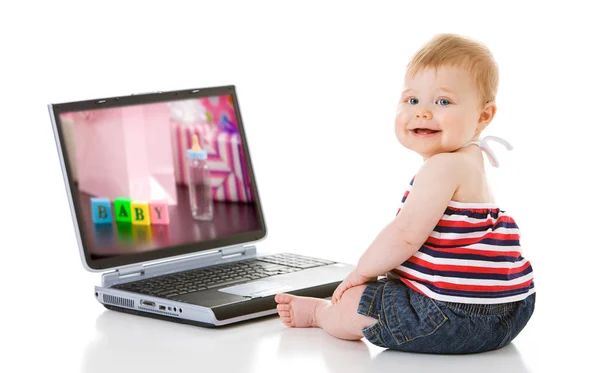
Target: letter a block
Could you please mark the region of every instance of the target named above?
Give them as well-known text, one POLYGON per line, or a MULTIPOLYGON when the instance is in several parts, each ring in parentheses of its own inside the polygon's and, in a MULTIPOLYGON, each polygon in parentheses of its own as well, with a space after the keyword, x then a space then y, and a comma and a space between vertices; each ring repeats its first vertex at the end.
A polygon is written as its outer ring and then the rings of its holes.
POLYGON ((136 201, 131 201, 131 212, 132 224, 137 225, 150 225, 151 221, 150 220, 150 215, 149 206, 148 202, 136 201))
POLYGON ((156 224, 166 225, 170 223, 169 216, 169 210, 167 201, 150 201, 151 218, 151 222, 153 225, 156 224))
POLYGON ((114 200, 114 204, 115 216, 117 222, 126 223, 132 223, 131 208, 131 199, 125 198, 118 198, 114 200))
POLYGON ((107 198, 93 197, 95 198, 91 198, 91 203, 92 219, 95 224, 107 224, 105 223, 112 224, 111 204, 109 199, 107 198))

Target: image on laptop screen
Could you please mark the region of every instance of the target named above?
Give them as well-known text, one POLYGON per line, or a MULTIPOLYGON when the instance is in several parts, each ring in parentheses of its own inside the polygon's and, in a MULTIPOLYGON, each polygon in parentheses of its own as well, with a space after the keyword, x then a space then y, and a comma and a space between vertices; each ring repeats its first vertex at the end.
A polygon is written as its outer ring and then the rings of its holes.
POLYGON ((224 95, 102 108, 90 110, 61 112, 56 123, 61 128, 65 164, 70 171, 71 193, 79 212, 78 219, 82 242, 91 260, 163 250, 184 245, 217 240, 263 229, 249 170, 249 164, 244 149, 232 95, 224 95), (192 149, 194 136, 206 156, 209 172, 210 190, 209 194, 213 204, 212 218, 201 220, 193 217, 190 195, 188 167, 191 161, 187 149, 192 149))

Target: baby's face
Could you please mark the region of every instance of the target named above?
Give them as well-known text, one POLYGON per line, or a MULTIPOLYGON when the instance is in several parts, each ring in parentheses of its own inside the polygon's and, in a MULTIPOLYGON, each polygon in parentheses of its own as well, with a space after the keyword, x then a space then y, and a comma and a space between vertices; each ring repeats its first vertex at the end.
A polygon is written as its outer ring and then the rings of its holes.
POLYGON ((396 136, 402 145, 420 154, 426 159, 438 153, 454 151, 472 139, 476 138, 478 120, 483 109, 473 79, 464 69, 457 67, 441 67, 436 70, 432 68, 422 69, 413 77, 406 76, 404 88, 397 112, 395 123, 396 136))

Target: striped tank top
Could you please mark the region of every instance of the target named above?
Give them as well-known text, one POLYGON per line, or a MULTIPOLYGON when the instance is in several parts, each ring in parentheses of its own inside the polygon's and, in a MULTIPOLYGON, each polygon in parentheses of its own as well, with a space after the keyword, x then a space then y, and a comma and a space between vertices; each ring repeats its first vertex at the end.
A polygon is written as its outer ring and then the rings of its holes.
MULTIPOLYGON (((524 299, 535 291, 532 266, 522 255, 520 243, 520 231, 515 221, 495 204, 481 203, 463 203, 450 201, 441 219, 420 249, 406 261, 388 273, 389 277, 397 278, 414 290, 433 299, 448 302, 479 304, 495 304, 512 302, 524 299)), ((414 177, 401 202, 401 207, 408 197, 414 180, 414 177)))
MULTIPOLYGON (((507 303, 524 299, 535 291, 531 264, 521 254, 519 229, 514 220, 494 204, 472 203, 462 203, 451 201, 447 207, 442 217, 426 241, 416 253, 401 265, 388 273, 393 277, 397 278, 414 290, 433 299, 449 302, 483 304, 507 303)), ((402 200, 402 205, 410 193, 410 186, 402 200)))

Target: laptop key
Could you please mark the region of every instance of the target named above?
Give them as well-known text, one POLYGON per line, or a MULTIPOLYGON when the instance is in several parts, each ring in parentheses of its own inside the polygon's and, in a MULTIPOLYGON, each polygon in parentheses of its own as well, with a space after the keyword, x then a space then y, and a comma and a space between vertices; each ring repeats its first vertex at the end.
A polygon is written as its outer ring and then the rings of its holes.
POLYGON ((321 265, 312 263, 307 263, 305 264, 300 264, 296 266, 303 269, 317 267, 321 265))
POLYGON ((247 281, 250 280, 246 278, 242 278, 240 279, 234 280, 218 283, 211 285, 207 286, 208 290, 209 289, 217 287, 227 286, 241 282, 247 281))

